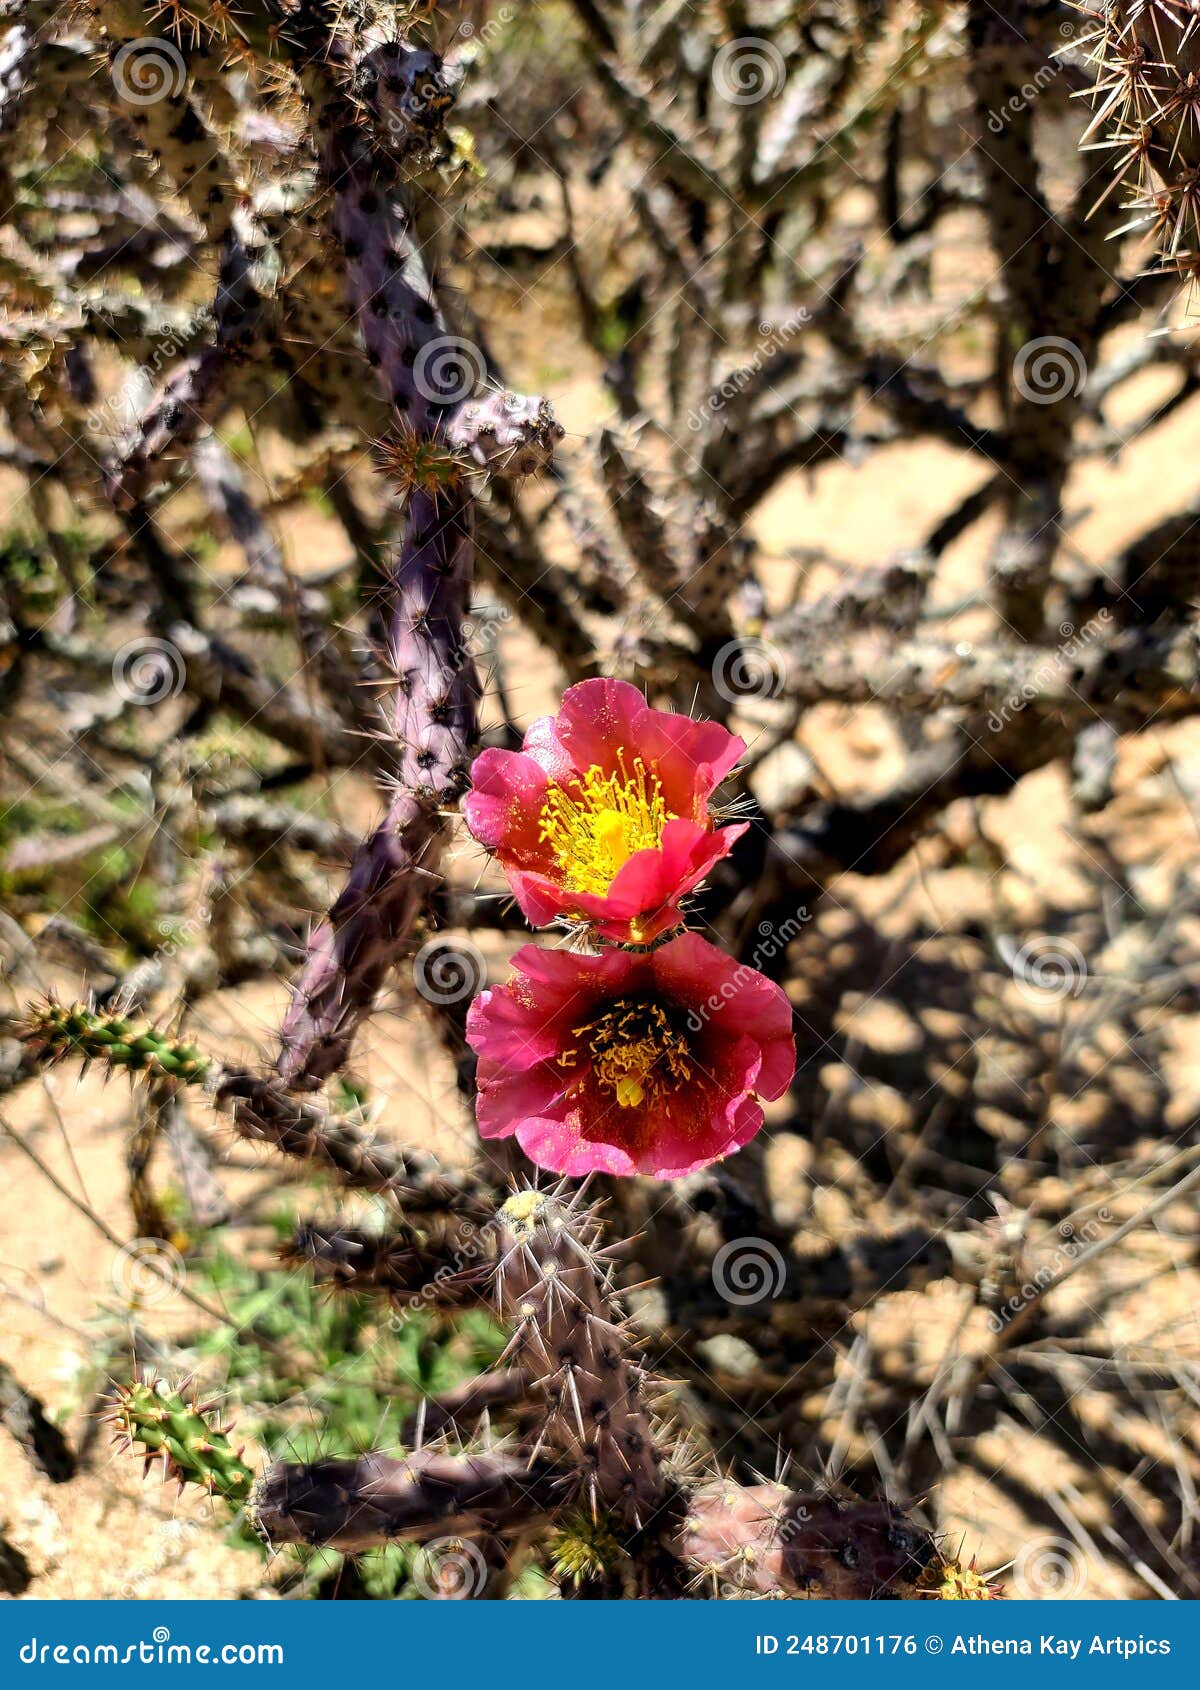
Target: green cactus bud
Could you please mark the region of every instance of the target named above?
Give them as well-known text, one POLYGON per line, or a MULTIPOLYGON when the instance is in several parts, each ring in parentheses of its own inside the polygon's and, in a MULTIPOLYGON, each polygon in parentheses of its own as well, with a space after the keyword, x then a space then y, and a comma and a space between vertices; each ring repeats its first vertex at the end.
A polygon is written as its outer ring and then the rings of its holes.
POLYGON ((164 1477, 178 1478, 181 1487, 187 1483, 198 1484, 211 1495, 220 1495, 234 1510, 247 1503, 256 1476, 229 1440, 232 1422, 222 1425, 216 1415, 216 1405, 193 1396, 190 1402, 161 1381, 142 1379, 115 1390, 108 1419, 115 1427, 115 1441, 125 1449, 139 1448, 144 1453, 146 1473, 157 1460, 161 1463, 164 1477))

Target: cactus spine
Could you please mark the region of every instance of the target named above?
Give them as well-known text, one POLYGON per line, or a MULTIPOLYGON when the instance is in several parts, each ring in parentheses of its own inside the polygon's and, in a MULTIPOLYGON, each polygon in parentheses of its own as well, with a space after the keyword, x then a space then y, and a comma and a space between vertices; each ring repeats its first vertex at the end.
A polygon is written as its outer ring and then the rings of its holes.
POLYGON ((1179 274, 1192 287, 1200 273, 1200 45, 1193 6, 1155 0, 1107 0, 1103 5, 1080 7, 1094 27, 1088 38, 1096 77, 1092 100, 1097 110, 1088 134, 1101 133, 1099 144, 1114 151, 1116 175, 1130 190, 1129 206, 1151 232, 1159 268, 1179 274))

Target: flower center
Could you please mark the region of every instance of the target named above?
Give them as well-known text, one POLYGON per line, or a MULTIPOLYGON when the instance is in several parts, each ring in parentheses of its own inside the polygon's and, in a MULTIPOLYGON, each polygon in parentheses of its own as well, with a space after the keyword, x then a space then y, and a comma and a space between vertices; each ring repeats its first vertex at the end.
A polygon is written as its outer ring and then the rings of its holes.
MULTIPOLYGON (((621 1109, 634 1109, 648 1099, 659 1103, 692 1076, 687 1039, 676 1030, 662 1006, 635 999, 619 999, 597 1019, 572 1030, 585 1043, 591 1059, 591 1069, 601 1090, 612 1094, 621 1109)), ((559 1059, 565 1067, 575 1065, 577 1049, 565 1050, 559 1059)))
POLYGON ((539 843, 548 841, 567 885, 574 891, 604 895, 623 864, 637 851, 658 847, 667 822, 676 818, 667 807, 657 774, 638 756, 627 769, 623 750, 617 752, 617 772, 606 774, 593 764, 571 789, 551 783, 540 813, 539 843))

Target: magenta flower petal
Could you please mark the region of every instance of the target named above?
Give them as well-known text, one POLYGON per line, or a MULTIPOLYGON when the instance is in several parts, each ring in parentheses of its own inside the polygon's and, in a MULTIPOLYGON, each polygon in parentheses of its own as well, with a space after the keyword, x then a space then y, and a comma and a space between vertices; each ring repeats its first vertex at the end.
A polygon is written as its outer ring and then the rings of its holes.
POLYGON ((615 766, 619 749, 631 752, 639 748, 639 722, 648 709, 643 694, 630 683, 608 678, 598 678, 578 683, 564 694, 556 722, 556 737, 576 770, 580 772, 595 764, 608 773, 615 766))
POLYGON ((565 1120, 550 1118, 532 1118, 521 1122, 516 1131, 517 1140, 525 1154, 538 1166, 556 1173, 581 1178, 592 1172, 602 1172, 617 1175, 632 1175, 640 1170, 629 1153, 618 1146, 584 1139, 574 1121, 569 1117, 565 1120))
POLYGON ((472 767, 472 787, 464 798, 463 807, 469 829, 477 840, 491 849, 533 861, 538 853, 539 816, 546 796, 548 777, 536 761, 526 754, 489 749, 481 753, 472 767))
POLYGON ((693 1019, 702 1019, 714 1038, 727 1039, 747 1034, 755 1038, 762 1052, 762 1067, 755 1087, 760 1095, 772 1100, 784 1094, 794 1074, 795 1060, 791 1004, 782 988, 758 971, 708 944, 698 934, 687 932, 654 954, 657 976, 664 992, 675 994, 692 992, 698 980, 704 985, 692 1010, 693 1019))

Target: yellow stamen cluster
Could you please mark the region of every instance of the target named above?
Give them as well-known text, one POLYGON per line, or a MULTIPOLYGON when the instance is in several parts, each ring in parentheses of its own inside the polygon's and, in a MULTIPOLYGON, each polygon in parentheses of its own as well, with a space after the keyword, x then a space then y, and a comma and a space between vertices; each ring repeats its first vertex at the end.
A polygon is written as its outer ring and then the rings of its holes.
POLYGON ((617 771, 606 775, 597 764, 590 767, 575 787, 567 788, 551 783, 540 814, 540 842, 549 842, 567 884, 575 891, 604 895, 623 864, 637 851, 658 847, 667 822, 677 818, 667 807, 657 773, 638 756, 629 770, 626 766, 624 750, 618 750, 617 771))
MULTIPOLYGON (((602 1091, 611 1092, 622 1109, 636 1108, 649 1097, 658 1102, 692 1078, 687 1041, 672 1025, 662 1006, 638 1000, 620 999, 594 1021, 573 1029, 575 1036, 585 1043, 591 1058, 591 1069, 602 1091)), ((574 1067, 579 1056, 577 1047, 562 1052, 560 1062, 565 1066, 574 1067)))

